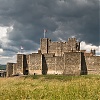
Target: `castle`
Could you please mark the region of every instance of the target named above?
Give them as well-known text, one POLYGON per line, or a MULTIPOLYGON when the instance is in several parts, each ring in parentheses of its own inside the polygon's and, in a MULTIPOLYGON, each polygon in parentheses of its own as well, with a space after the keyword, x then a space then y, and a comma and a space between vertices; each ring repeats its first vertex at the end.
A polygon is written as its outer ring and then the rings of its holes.
POLYGON ((94 74, 100 74, 100 56, 96 56, 95 54, 95 50, 91 50, 90 53, 86 53, 86 51, 84 50, 80 50, 80 42, 77 42, 76 38, 69 38, 68 41, 64 42, 60 41, 61 42, 54 42, 52 41, 48 38, 43 38, 41 39, 40 40, 40 50, 38 50, 38 53, 34 53, 26 55, 27 54, 17 54, 17 63, 7 63, 6 74, 7 78, 8 77, 15 75, 28 75, 43 74, 43 75, 50 74, 58 74, 73 75, 77 75, 94 74))

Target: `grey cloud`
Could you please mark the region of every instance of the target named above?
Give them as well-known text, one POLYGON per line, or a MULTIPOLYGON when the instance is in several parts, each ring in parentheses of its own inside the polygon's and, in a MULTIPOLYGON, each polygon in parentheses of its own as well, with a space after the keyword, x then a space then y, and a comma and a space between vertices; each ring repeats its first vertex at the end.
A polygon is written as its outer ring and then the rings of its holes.
POLYGON ((97 0, 88 0, 85 2, 83 2, 87 0, 9 0, 0 0, 0 25, 3 26, 8 26, 13 25, 13 31, 8 33, 8 39, 12 42, 8 45, 13 46, 20 47, 20 45, 23 45, 25 48, 25 50, 36 50, 39 46, 40 38, 44 37, 43 36, 43 30, 44 28, 48 30, 48 33, 45 35, 53 40, 58 40, 59 36, 60 37, 65 40, 69 37, 73 36, 73 35, 77 37, 80 41, 86 41, 87 43, 91 43, 95 45, 99 45, 99 33, 100 35, 99 28, 99 1, 97 0))

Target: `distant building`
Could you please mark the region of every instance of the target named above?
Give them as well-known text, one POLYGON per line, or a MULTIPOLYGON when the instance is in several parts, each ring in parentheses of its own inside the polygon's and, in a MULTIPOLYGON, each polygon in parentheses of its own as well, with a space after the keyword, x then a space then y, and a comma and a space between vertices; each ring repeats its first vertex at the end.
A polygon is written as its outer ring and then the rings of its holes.
POLYGON ((9 77, 13 75, 28 75, 28 74, 32 75, 37 74, 57 74, 74 75, 93 74, 100 74, 100 56, 96 56, 95 54, 95 50, 91 50, 90 53, 86 53, 85 50, 80 50, 80 42, 77 42, 76 38, 69 38, 68 41, 64 42, 60 41, 61 42, 54 42, 52 41, 48 38, 42 38, 40 41, 40 50, 38 50, 38 53, 33 53, 28 55, 24 54, 17 54, 17 63, 7 63, 7 69, 6 67, 7 74, 6 72, 7 77, 9 77))
POLYGON ((0 70, 0 77, 6 77, 6 70, 0 70))

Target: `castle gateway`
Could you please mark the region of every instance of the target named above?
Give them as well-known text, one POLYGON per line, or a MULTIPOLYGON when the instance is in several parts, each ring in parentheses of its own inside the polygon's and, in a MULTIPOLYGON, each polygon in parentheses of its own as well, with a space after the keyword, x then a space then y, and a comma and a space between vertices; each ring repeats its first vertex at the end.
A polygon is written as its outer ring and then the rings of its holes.
POLYGON ((52 41, 48 38, 42 38, 40 41, 40 50, 38 50, 38 53, 33 53, 28 55, 24 54, 17 54, 17 63, 7 63, 7 69, 6 67, 7 74, 6 72, 7 77, 9 77, 13 75, 24 75, 45 74, 59 74, 72 75, 76 75, 93 74, 100 74, 100 56, 96 56, 95 54, 95 50, 91 50, 90 53, 86 53, 86 51, 84 50, 80 50, 80 42, 77 42, 76 38, 69 38, 68 41, 64 42, 60 41, 61 42, 54 42, 52 41))

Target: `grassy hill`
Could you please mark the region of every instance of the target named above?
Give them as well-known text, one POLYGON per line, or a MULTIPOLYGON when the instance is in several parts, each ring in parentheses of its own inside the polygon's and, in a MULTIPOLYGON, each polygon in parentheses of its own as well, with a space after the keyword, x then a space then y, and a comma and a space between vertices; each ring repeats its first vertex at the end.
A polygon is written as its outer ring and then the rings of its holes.
POLYGON ((77 76, 72 76, 54 75, 44 75, 46 76, 40 75, 37 75, 33 76, 29 76, 19 77, 19 76, 8 78, 0 78, 0 99, 3 100, 99 100, 100 98, 100 75, 95 75, 77 76))
POLYGON ((1 65, 0 63, 0 70, 5 70, 6 69, 6 65, 1 65))

